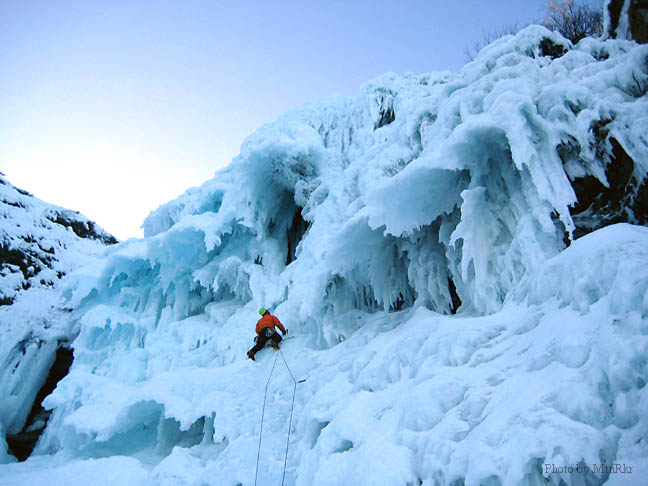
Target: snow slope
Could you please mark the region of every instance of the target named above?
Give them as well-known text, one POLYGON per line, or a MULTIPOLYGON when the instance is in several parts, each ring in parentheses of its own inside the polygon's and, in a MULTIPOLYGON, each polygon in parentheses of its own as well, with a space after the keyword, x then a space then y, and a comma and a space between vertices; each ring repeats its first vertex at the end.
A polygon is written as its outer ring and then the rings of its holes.
POLYGON ((107 245, 117 243, 116 239, 94 223, 77 212, 43 202, 17 187, 13 187, 0 172, 0 305, 11 305, 20 291, 33 287, 50 287, 70 270, 87 260, 86 256, 97 252, 97 242, 107 245))
POLYGON ((5 433, 16 434, 22 429, 38 391, 45 380, 60 341, 67 341, 71 333, 66 329, 68 322, 66 308, 57 289, 60 278, 76 268, 96 259, 102 255, 107 245, 116 244, 117 240, 79 213, 43 202, 25 191, 15 187, 0 173, 0 380, 4 396, 0 403, 0 458, 6 460, 4 442, 5 433))
POLYGON ((281 484, 294 381, 274 350, 261 351, 257 363, 245 359, 260 306, 271 308, 295 337, 281 346, 292 375, 307 380, 297 386, 285 481, 295 485, 434 485, 639 484, 648 471, 647 425, 648 335, 648 248, 646 173, 648 169, 648 48, 629 41, 585 39, 576 46, 536 25, 493 43, 459 73, 385 75, 367 84, 358 97, 325 99, 291 112, 249 136, 231 165, 205 184, 160 207, 144 221, 145 237, 110 248, 106 258, 66 276, 62 297, 72 310, 66 320, 75 355, 72 369, 43 404, 54 411, 31 459, 0 467, 0 481, 12 484, 60 483, 254 485, 264 388, 270 377, 257 484, 281 484), (634 473, 610 473, 603 465, 618 464, 634 467, 634 473))

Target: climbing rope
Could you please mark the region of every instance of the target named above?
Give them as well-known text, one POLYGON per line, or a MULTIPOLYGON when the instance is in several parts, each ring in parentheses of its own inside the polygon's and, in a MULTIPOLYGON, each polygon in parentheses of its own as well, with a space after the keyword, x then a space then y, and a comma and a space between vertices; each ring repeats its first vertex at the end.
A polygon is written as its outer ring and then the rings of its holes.
POLYGON ((279 348, 279 353, 280 353, 286 367, 294 383, 293 393, 291 407, 289 423, 287 439, 285 457, 284 462, 284 466, 282 478, 282 486, 284 486, 285 474, 286 469, 288 452, 291 427, 293 412, 297 383, 298 383, 291 371, 287 363, 283 354, 279 348))
POLYGON ((272 368, 266 384, 264 395, 263 410, 262 408, 261 426, 259 440, 257 459, 256 467, 255 480, 255 486, 257 485, 258 472, 260 456, 262 435, 263 426, 266 401, 268 386, 270 382, 271 377, 277 361, 278 355, 277 355, 274 360, 272 368))
POLYGON ((290 435, 297 384, 306 381, 305 379, 297 381, 289 367, 281 350, 279 348, 279 352, 275 358, 265 389, 260 431, 258 451, 255 478, 255 486, 257 485, 259 463, 260 459, 261 443, 264 418, 268 387, 279 355, 280 354, 285 365, 294 383, 288 431, 282 478, 282 486, 284 486, 286 468, 287 464, 287 459, 289 447, 290 435))

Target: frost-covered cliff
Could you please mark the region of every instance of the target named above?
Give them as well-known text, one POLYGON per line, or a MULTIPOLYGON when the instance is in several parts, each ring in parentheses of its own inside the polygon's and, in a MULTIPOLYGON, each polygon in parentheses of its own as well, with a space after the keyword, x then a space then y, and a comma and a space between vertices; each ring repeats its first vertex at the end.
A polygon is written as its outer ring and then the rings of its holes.
MULTIPOLYGON (((25 191, 15 187, 0 173, 0 382, 2 386, 2 398, 0 402, 0 446, 4 445, 5 431, 11 435, 19 435, 28 420, 33 402, 46 379, 60 343, 70 339, 70 331, 66 329, 65 303, 61 302, 58 285, 64 275, 102 255, 107 245, 114 244, 118 241, 93 222, 77 212, 43 202, 25 191)), ((0 460, 5 456, 6 448, 1 447, 0 460)))
MULTIPOLYGON (((73 311, 66 317, 74 351, 72 369, 43 404, 54 411, 32 459, 0 467, 0 481, 62 481, 67 477, 123 484, 254 484, 264 387, 275 356, 268 350, 255 363, 245 359, 260 305, 272 309, 296 338, 284 342, 282 351, 295 376, 307 378, 297 389, 285 484, 305 485, 528 484, 612 484, 619 477, 591 469, 592 464, 624 462, 648 473, 647 427, 648 289, 648 190, 648 48, 630 41, 585 39, 576 45, 535 25, 488 46, 458 74, 385 75, 366 85, 357 97, 324 99, 289 113, 248 137, 232 164, 209 181, 154 211, 144 223, 145 237, 113 247, 105 259, 67 276, 62 296, 73 311), (548 465, 591 468, 587 473, 545 470, 548 465)), ((280 484, 293 385, 289 372, 279 365, 270 383, 259 466, 261 484, 280 484)))
POLYGON ((0 305, 10 305, 21 291, 33 287, 50 287, 65 274, 83 261, 83 256, 96 252, 97 242, 104 245, 117 243, 116 239, 94 223, 77 212, 45 203, 25 191, 15 187, 0 172, 0 305))

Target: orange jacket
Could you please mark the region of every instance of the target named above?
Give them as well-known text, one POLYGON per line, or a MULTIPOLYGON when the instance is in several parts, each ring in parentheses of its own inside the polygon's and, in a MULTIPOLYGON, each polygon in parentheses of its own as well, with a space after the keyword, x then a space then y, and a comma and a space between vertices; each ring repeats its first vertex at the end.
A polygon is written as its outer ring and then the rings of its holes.
POLYGON ((268 327, 274 329, 277 325, 284 335, 286 330, 280 321, 274 316, 269 313, 271 312, 266 312, 258 321, 256 325, 256 333, 259 334, 262 329, 268 327))

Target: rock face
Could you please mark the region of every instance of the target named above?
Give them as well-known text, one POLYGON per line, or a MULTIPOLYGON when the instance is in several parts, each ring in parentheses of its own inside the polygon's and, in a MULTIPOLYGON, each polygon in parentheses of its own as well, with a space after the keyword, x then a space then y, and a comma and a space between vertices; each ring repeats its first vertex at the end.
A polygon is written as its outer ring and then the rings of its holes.
POLYGON ((77 212, 45 203, 24 190, 14 187, 0 173, 0 306, 12 304, 18 293, 31 287, 50 287, 60 278, 79 262, 77 253, 95 253, 96 248, 117 243, 116 238, 106 232, 96 224, 77 212), (83 249, 76 248, 81 241, 83 249))
POLYGON ((648 1, 644 0, 634 0, 632 3, 630 27, 633 39, 640 43, 648 43, 648 1))
MULTIPOLYGON (((637 175, 641 171, 618 141, 605 130, 594 131, 609 148, 601 157, 607 164, 605 170, 606 185, 591 174, 569 178, 578 202, 570 207, 570 213, 574 221, 574 237, 578 238, 590 232, 615 223, 627 222, 645 226, 648 222, 648 179, 637 175)), ((567 167, 579 158, 572 146, 568 143, 558 146, 558 153, 567 167)))
POLYGON ((605 31, 610 38, 634 40, 640 43, 648 43, 648 0, 607 0, 604 8, 605 22, 605 31))

